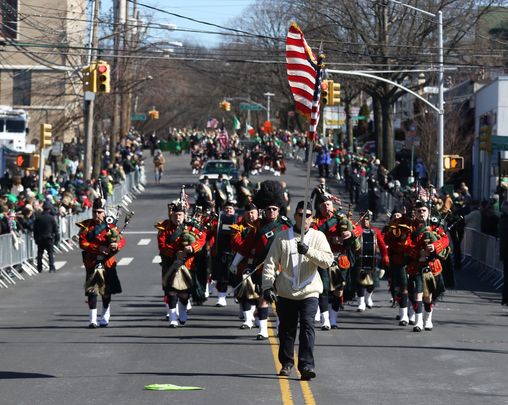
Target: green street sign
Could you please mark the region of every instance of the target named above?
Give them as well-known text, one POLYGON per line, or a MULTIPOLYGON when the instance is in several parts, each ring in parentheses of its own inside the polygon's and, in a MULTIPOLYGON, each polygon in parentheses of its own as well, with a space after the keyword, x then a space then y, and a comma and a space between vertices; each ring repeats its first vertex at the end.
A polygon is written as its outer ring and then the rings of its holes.
POLYGON ((241 105, 240 103, 240 110, 245 110, 258 111, 263 109, 263 106, 256 104, 246 104, 242 103, 241 105))
POLYGON ((146 121, 147 117, 148 116, 144 113, 136 113, 131 115, 131 121, 146 121))
POLYGON ((367 118, 364 116, 359 116, 361 115, 354 117, 352 117, 352 120, 364 120, 367 118))

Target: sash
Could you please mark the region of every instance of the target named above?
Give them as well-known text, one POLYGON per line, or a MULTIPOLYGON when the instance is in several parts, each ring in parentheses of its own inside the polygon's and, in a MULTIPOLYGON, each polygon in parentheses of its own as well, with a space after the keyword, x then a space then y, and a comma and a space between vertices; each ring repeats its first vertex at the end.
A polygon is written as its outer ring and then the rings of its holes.
POLYGON ((167 243, 173 243, 182 235, 184 227, 182 226, 184 225, 179 225, 172 234, 167 237, 166 242, 167 243))
POLYGON ((95 225, 93 229, 88 232, 86 236, 86 240, 89 242, 93 242, 100 233, 104 231, 107 227, 107 224, 103 223, 101 223, 96 225, 95 225))
POLYGON ((330 218, 323 223, 319 228, 320 231, 326 234, 330 229, 338 223, 338 220, 336 216, 335 215, 331 218, 330 218))
MULTIPOLYGON (((291 258, 292 272, 292 277, 287 274, 286 272, 282 272, 282 274, 292 281, 292 288, 294 291, 301 290, 313 281, 315 277, 317 272, 316 272, 306 279, 307 280, 300 281, 300 268, 298 265, 299 258, 299 254, 297 250, 297 242, 294 236, 294 231, 292 227, 288 231, 289 246, 291 258)), ((308 244, 310 237, 308 232, 303 239, 304 243, 308 244)))

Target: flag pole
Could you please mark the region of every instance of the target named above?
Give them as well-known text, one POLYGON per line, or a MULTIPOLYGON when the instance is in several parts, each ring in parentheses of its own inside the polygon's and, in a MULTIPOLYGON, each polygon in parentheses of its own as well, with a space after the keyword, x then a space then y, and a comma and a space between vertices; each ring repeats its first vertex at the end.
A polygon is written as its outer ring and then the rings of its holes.
MULTIPOLYGON (((307 205, 309 201, 310 187, 310 176, 312 164, 312 154, 317 132, 317 128, 318 122, 316 122, 314 131, 309 131, 308 144, 309 148, 306 177, 306 183, 304 197, 304 207, 301 222, 300 235, 301 233, 301 242, 304 242, 305 230, 305 224, 307 209, 307 205)), ((316 106, 318 109, 318 115, 319 113, 319 87, 321 84, 321 80, 324 55, 320 51, 317 62, 316 83, 316 87, 314 91, 315 96, 312 105, 312 111, 316 106)), ((302 259, 302 255, 299 255, 298 264, 298 268, 300 268, 302 259)), ((301 282, 298 279, 298 284, 301 282)))

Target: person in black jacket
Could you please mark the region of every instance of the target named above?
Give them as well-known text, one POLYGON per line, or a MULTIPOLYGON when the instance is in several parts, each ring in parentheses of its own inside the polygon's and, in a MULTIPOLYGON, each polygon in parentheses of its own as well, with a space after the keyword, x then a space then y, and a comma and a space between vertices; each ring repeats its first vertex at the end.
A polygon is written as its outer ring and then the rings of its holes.
POLYGON ((37 260, 37 269, 40 274, 42 271, 42 259, 45 249, 48 253, 49 259, 49 272, 54 272, 56 271, 54 263, 54 244, 58 244, 59 240, 59 236, 58 225, 53 214, 52 216, 53 207, 50 202, 46 201, 43 206, 43 212, 37 216, 34 222, 34 238, 38 247, 37 260))

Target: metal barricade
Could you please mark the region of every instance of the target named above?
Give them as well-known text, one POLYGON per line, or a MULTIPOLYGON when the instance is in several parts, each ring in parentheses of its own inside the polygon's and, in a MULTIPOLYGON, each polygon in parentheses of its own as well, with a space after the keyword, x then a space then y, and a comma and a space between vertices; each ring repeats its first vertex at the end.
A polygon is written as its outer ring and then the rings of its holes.
POLYGON ((485 234, 474 229, 465 227, 464 236, 462 243, 462 250, 463 254, 467 260, 466 267, 471 267, 477 272, 481 280, 486 281, 496 289, 500 289, 503 285, 503 264, 500 259, 499 250, 499 240, 493 236, 485 234))
MULTIPOLYGON (((10 234, 0 235, 0 288, 7 288, 11 285, 15 285, 17 280, 24 280, 24 278, 18 270, 22 270, 27 274, 31 276, 37 273, 36 269, 30 262, 36 258, 37 252, 37 247, 31 233, 23 233, 14 235, 10 234)), ((88 209, 80 213, 58 218, 60 240, 60 244, 55 248, 57 252, 63 250, 68 251, 77 245, 74 240, 79 233, 80 229, 76 224, 92 217, 92 210, 88 209)), ((136 193, 144 189, 142 185, 145 181, 144 175, 142 170, 136 170, 127 175, 125 181, 115 186, 112 195, 108 200, 110 204, 129 204, 136 193)))

